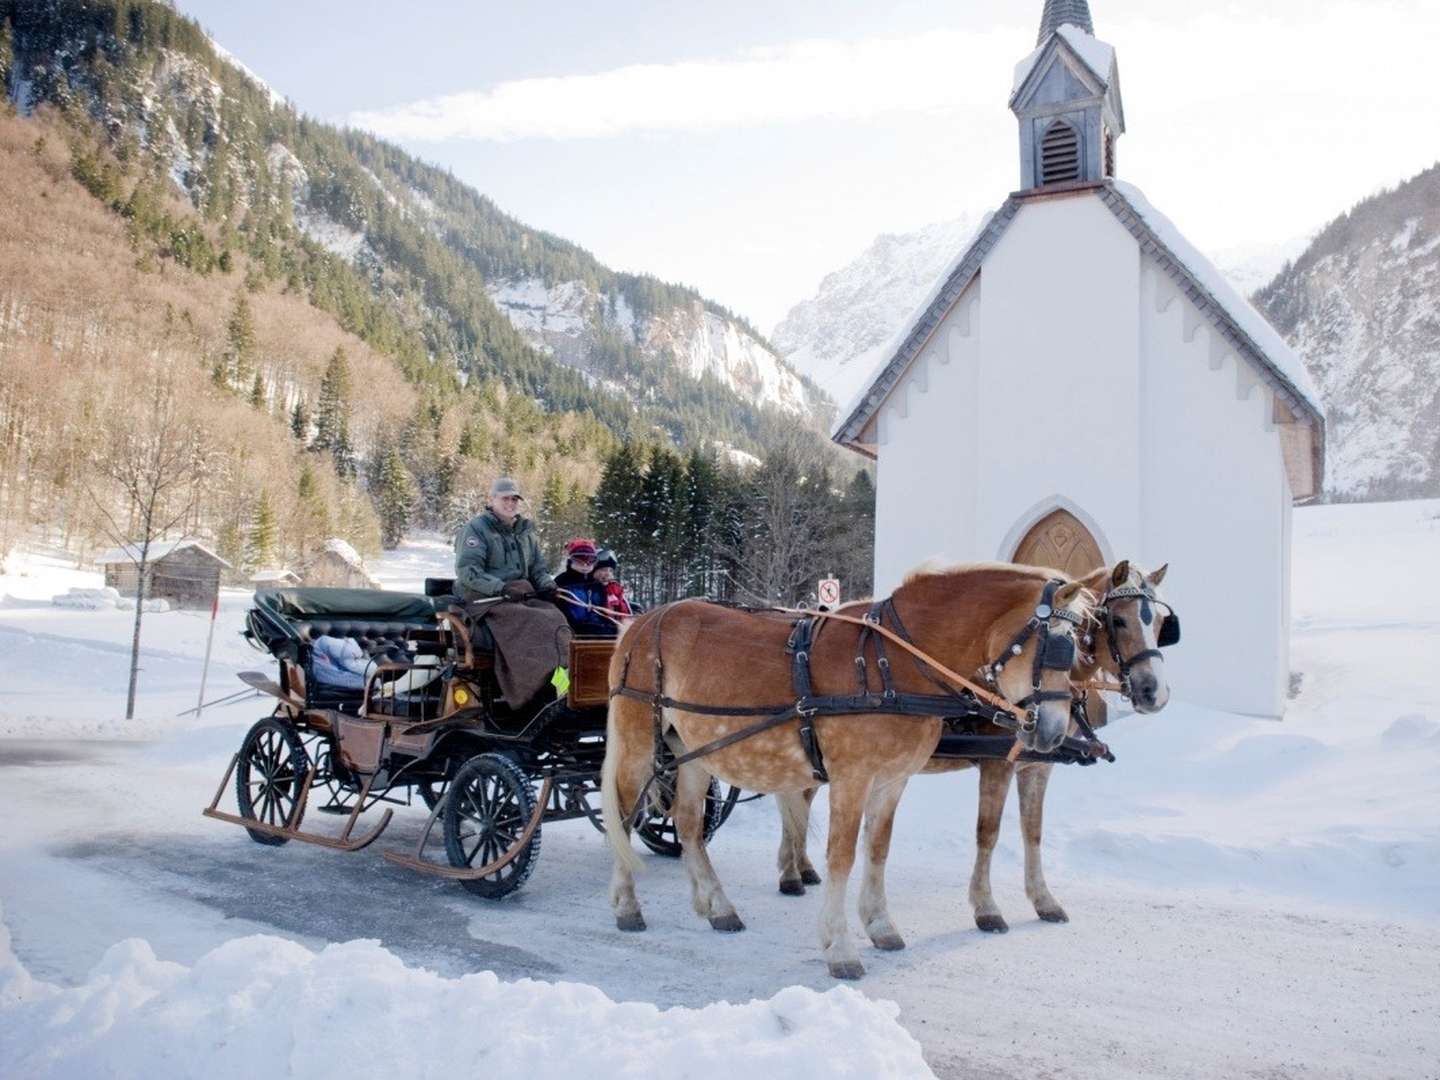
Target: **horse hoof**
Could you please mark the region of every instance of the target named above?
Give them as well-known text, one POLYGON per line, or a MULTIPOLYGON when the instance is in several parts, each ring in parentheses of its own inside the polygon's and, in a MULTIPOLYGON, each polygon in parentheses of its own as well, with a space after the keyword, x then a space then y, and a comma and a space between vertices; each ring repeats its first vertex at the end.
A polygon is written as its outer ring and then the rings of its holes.
POLYGON ((616 917, 616 923, 618 930, 626 932, 640 932, 646 929, 645 921, 640 913, 621 915, 616 917))
POLYGON ((1042 921, 1059 924, 1069 922, 1068 916, 1063 909, 1057 907, 1053 909, 1037 910, 1037 915, 1042 921))
POLYGON ((779 892, 784 895, 791 896, 800 896, 805 895, 806 891, 805 885, 799 879, 789 879, 780 881, 779 886, 779 892))
POLYGON ((859 980, 864 974, 864 969, 862 964, 858 960, 852 961, 829 962, 829 972, 832 978, 846 980, 859 980))
POLYGON ((872 942, 875 947, 883 951, 899 951, 905 949, 906 945, 902 937, 896 933, 892 933, 872 937, 872 942))
POLYGON ((975 918, 976 926, 982 931, 988 933, 1007 933, 1009 928, 1007 923, 1001 915, 980 915, 975 918))
POLYGON ((737 914, 732 913, 725 915, 713 916, 709 918, 710 925, 717 931, 729 933, 739 932, 745 930, 745 925, 737 914))
POLYGON ((801 883, 808 886, 818 885, 822 883, 822 879, 818 872, 813 869, 805 869, 801 871, 801 883))

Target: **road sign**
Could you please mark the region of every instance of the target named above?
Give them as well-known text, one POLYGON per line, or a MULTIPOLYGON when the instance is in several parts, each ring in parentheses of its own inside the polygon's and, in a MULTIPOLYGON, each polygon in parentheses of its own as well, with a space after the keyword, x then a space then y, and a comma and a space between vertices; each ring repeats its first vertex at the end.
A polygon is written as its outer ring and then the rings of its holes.
POLYGON ((831 577, 820 579, 817 589, 817 598, 819 603, 827 607, 839 606, 841 593, 839 579, 831 577))

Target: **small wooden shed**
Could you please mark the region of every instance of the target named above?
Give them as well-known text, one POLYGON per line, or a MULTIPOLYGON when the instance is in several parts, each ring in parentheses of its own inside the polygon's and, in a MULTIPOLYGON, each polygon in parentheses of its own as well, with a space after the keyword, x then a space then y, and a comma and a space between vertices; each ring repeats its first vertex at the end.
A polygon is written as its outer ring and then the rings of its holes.
POLYGON ((360 555, 348 542, 338 538, 330 538, 301 564, 298 571, 302 585, 309 587, 336 587, 378 589, 379 585, 369 574, 360 555))
POLYGON ((299 576, 289 569, 267 569, 255 571, 250 577, 251 582, 259 589, 269 589, 293 587, 302 584, 299 576))
MULTIPOLYGON (((204 610, 210 608, 218 595, 222 572, 231 568, 230 564, 197 540, 151 542, 148 552, 145 595, 148 599, 159 598, 167 600, 175 607, 204 610)), ((103 552, 95 561, 104 570, 105 584, 118 590, 122 596, 133 597, 137 595, 140 544, 129 544, 103 552)))

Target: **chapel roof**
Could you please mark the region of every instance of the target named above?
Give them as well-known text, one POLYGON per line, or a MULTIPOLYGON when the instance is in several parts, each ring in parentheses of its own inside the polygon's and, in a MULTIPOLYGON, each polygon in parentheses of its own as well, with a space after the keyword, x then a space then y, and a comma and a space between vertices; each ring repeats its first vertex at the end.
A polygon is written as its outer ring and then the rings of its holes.
POLYGON ((1064 25, 1076 26, 1093 36, 1094 28, 1087 0, 1046 0, 1036 45, 1044 44, 1049 35, 1064 25))
MULTIPOLYGON (((1065 194, 1094 194, 1106 206, 1222 338, 1255 368, 1276 396, 1299 419, 1308 420, 1323 432, 1326 417, 1319 392, 1300 358, 1266 320, 1182 234, 1132 185, 1110 181, 1072 186, 1065 194)), ((1063 193, 1054 188, 1012 194, 993 215, 948 270, 922 306, 884 353, 875 374, 842 414, 831 435, 836 442, 864 451, 860 444, 863 432, 975 276, 1027 200, 1063 193)), ((1323 476, 1323 439, 1316 439, 1316 476, 1323 476)))

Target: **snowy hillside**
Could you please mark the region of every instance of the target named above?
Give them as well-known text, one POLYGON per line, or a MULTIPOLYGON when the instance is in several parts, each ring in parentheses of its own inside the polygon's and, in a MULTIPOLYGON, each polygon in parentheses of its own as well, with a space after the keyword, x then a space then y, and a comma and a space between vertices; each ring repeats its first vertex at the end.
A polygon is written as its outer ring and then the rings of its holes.
MULTIPOLYGON (((861 992, 835 991, 814 941, 819 892, 792 899, 775 891, 776 814, 770 799, 740 805, 711 845, 717 870, 749 926, 744 934, 717 935, 692 914, 682 866, 653 856, 638 883, 651 929, 643 936, 616 933, 605 896, 611 857, 586 821, 547 824, 535 876, 513 898, 495 905, 388 865, 372 850, 346 856, 300 845, 261 849, 237 829, 198 816, 246 728, 264 707, 251 700, 209 711, 201 724, 172 715, 194 701, 206 623, 196 612, 148 616, 139 726, 121 723, 124 612, 56 609, 47 597, 99 579, 37 555, 16 558, 0 584, 0 646, 9 659, 0 711, 0 785, 8 824, 0 837, 0 1047, 26 1076, 178 1076, 202 1052, 217 1076, 311 1074, 341 1045, 394 1072, 406 1039, 427 1046, 436 1071, 463 1071, 476 1061, 574 1065, 597 1077, 674 1060, 690 1075, 834 1076, 839 1059, 857 1076, 1052 1075, 1079 1078, 1258 1076, 1429 1076, 1440 1053, 1433 1017, 1440 1008, 1440 825, 1434 812, 1440 763, 1440 692, 1429 672, 1440 645, 1440 584, 1428 570, 1440 543, 1440 501, 1308 507, 1295 512, 1293 662, 1298 690, 1281 724, 1189 706, 1182 685, 1161 715, 1117 717, 1105 733, 1118 762, 1055 772, 1045 813, 1045 876, 1072 921, 1059 927, 1036 921, 1023 891, 1022 850, 1012 798, 994 864, 996 896, 1013 929, 997 937, 974 929, 966 896, 973 850, 974 773, 915 778, 900 807, 888 871, 890 906, 909 944, 902 954, 866 950, 861 992), (1069 1021, 1083 1002, 1083 1042, 1069 1021)), ((245 594, 224 594, 213 692, 237 685, 235 671, 267 662, 237 639, 245 594)), ((408 544, 373 569, 390 587, 410 587, 449 564, 448 547, 438 538, 408 544)), ((380 847, 414 844, 426 814, 401 806, 380 847)), ((825 796, 820 797, 810 849, 824 852, 825 796)))
POLYGON ((982 221, 978 215, 968 215, 951 221, 938 223, 910 234, 881 234, 856 260, 824 277, 815 296, 794 306, 770 336, 789 364, 813 380, 841 406, 851 399, 879 361, 878 353, 930 291, 942 270, 968 243, 982 221))
POLYGON ((604 364, 595 338, 615 334, 657 364, 674 364, 692 377, 710 376, 749 400, 806 418, 814 415, 821 403, 794 371, 741 324, 720 315, 698 302, 645 318, 636 314, 622 296, 607 297, 583 281, 575 280, 547 286, 543 280, 533 278, 495 282, 486 286, 490 297, 530 344, 618 391, 624 391, 604 364))
MULTIPOLYGON (((787 361, 818 384, 841 405, 851 400, 885 357, 880 355, 935 287, 939 275, 963 252, 984 220, 978 213, 935 224, 910 234, 882 234, 855 260, 824 278, 814 296, 795 305, 770 336, 787 361)), ((1271 280, 1307 243, 1298 238, 1281 244, 1247 246, 1217 252, 1213 261, 1244 296, 1271 280)))
POLYGON ((1261 309, 1302 354, 1321 388, 1330 414, 1327 488, 1335 495, 1353 498, 1440 495, 1440 169, 1438 165, 1396 189, 1373 197, 1329 225, 1287 271, 1256 296, 1261 309))

